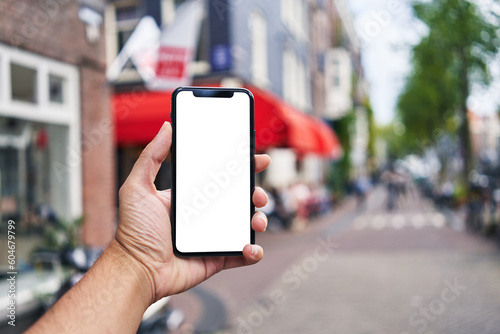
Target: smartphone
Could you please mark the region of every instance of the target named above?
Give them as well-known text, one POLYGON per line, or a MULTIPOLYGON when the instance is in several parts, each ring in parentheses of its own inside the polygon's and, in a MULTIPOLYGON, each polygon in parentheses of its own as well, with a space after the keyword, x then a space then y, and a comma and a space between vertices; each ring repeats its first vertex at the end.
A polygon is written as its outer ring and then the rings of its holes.
POLYGON ((172 192, 171 213, 172 237, 174 252, 177 256, 186 257, 215 256, 241 256, 244 245, 255 243, 255 234, 251 227, 251 220, 255 210, 252 199, 255 184, 254 173, 254 132, 254 99, 252 93, 246 89, 232 88, 181 87, 173 92, 171 100, 171 119, 173 131, 172 152, 172 192))

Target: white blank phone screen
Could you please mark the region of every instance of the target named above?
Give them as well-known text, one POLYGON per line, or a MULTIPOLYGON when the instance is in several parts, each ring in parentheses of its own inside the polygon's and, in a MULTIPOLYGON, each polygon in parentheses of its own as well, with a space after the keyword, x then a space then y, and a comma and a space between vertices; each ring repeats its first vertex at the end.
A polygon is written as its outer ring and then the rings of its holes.
POLYGON ((176 98, 176 245, 178 250, 185 253, 198 252, 231 252, 242 251, 245 245, 251 242, 250 223, 251 184, 250 145, 250 96, 241 92, 235 92, 233 97, 195 97, 192 91, 180 91, 176 98))

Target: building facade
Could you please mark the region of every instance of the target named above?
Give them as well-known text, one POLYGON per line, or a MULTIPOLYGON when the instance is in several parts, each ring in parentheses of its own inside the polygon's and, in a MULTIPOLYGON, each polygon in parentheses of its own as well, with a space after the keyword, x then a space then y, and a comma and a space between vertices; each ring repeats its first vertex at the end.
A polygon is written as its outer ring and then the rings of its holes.
MULTIPOLYGON (((323 162, 324 158, 331 159, 339 155, 340 149, 332 130, 320 125, 320 121, 312 117, 314 108, 313 97, 311 50, 311 22, 310 9, 311 3, 321 3, 325 1, 291 0, 275 1, 253 0, 204 1, 205 11, 195 58, 190 67, 194 85, 246 87, 252 90, 256 99, 256 150, 270 153, 274 162, 261 181, 268 185, 279 187, 298 181, 310 183, 321 183, 325 172, 323 162)), ((106 13, 108 32, 107 39, 114 56, 107 59, 109 65, 119 52, 121 36, 126 33, 121 28, 128 26, 130 36, 133 28, 145 14, 153 17, 160 28, 165 29, 175 20, 177 10, 184 1, 144 1, 114 1, 109 3, 106 13)), ((126 100, 133 99, 130 92, 145 86, 132 63, 128 63, 113 83, 118 103, 117 108, 127 109, 126 100), (129 92, 128 97, 122 92, 129 92)), ((118 118, 118 153, 120 161, 119 175, 122 181, 143 143, 128 142, 121 134, 122 122, 118 118)), ((169 94, 165 91, 164 104, 169 104, 169 94)), ((148 113, 139 107, 131 113, 148 113)), ((167 182, 159 185, 166 188, 167 182)))
POLYGON ((69 222, 83 217, 82 241, 89 246, 102 247, 111 239, 116 225, 115 160, 113 141, 113 128, 110 111, 109 90, 105 76, 106 63, 105 56, 104 27, 102 23, 103 2, 59 0, 43 1, 7 1, 0 3, 0 212, 3 225, 8 218, 16 221, 18 231, 22 233, 43 235, 44 225, 55 218, 69 222))
POLYGON ((355 29, 352 16, 348 8, 346 0, 332 0, 329 15, 332 26, 332 41, 331 48, 326 52, 325 69, 325 107, 323 111, 323 116, 335 128, 347 126, 342 121, 346 116, 350 116, 353 124, 348 125, 349 138, 343 145, 349 146, 349 156, 345 156, 351 167, 347 175, 341 175, 341 179, 351 178, 366 177, 369 173, 367 166, 370 137, 370 115, 367 109, 368 101, 368 86, 361 61, 361 44, 355 29))

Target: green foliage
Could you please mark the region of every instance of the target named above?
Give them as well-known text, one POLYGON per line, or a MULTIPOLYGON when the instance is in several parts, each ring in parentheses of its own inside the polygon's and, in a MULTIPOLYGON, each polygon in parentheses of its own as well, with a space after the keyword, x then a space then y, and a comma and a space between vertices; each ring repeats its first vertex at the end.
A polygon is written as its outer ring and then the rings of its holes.
POLYGON ((377 133, 373 110, 369 100, 368 100, 363 103, 363 105, 367 113, 368 123, 369 138, 368 145, 368 156, 370 157, 374 157, 375 155, 375 142, 377 133))
POLYGON ((421 145, 427 146, 432 143, 434 133, 436 129, 442 128, 454 111, 457 103, 457 90, 452 88, 456 87, 456 80, 453 70, 444 66, 446 56, 433 51, 432 42, 429 38, 424 38, 420 44, 415 48, 413 61, 414 69, 398 102, 399 117, 406 127, 405 139, 406 143, 412 150, 421 145))
POLYGON ((428 34, 414 47, 412 60, 413 70, 398 101, 398 119, 406 125, 406 132, 402 139, 410 152, 434 145, 436 132, 455 133, 461 131, 462 151, 466 153, 465 160, 470 161, 470 146, 468 142, 467 103, 472 83, 489 84, 491 79, 487 63, 497 52, 500 46, 500 39, 498 33, 498 25, 493 15, 484 16, 473 2, 465 0, 433 0, 413 2, 414 15, 428 27, 428 34))
POLYGON ((355 116, 354 112, 350 112, 349 114, 334 122, 333 126, 342 147, 344 153, 342 158, 339 161, 335 162, 330 170, 329 186, 341 197, 342 197, 347 187, 350 177, 352 167, 351 162, 351 135, 353 132, 353 128, 355 120, 355 116))
POLYGON ((454 185, 454 190, 453 197, 454 201, 458 203, 462 202, 466 199, 467 195, 467 187, 464 183, 460 182, 454 185))

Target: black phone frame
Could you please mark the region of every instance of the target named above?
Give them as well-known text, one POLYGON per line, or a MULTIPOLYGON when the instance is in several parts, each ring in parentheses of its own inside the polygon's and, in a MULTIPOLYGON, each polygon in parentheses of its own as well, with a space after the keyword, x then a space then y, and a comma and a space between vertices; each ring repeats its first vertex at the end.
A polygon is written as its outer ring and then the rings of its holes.
POLYGON ((171 191, 171 207, 170 214, 173 251, 176 256, 181 257, 216 257, 239 256, 243 256, 243 251, 232 251, 228 252, 224 251, 216 252, 182 252, 177 249, 176 240, 176 156, 177 144, 176 136, 177 132, 176 125, 176 104, 177 96, 180 92, 191 91, 196 96, 220 98, 229 97, 225 94, 240 92, 248 95, 250 99, 250 172, 250 219, 249 223, 250 235, 250 244, 255 244, 255 232, 251 226, 251 221, 255 212, 255 207, 252 200, 255 187, 255 140, 254 117, 254 99, 253 95, 249 90, 242 88, 197 87, 193 86, 184 86, 176 88, 171 96, 171 113, 170 117, 172 126, 172 136, 171 159, 172 164, 171 173, 172 188, 171 191))

